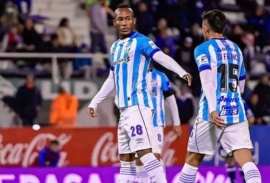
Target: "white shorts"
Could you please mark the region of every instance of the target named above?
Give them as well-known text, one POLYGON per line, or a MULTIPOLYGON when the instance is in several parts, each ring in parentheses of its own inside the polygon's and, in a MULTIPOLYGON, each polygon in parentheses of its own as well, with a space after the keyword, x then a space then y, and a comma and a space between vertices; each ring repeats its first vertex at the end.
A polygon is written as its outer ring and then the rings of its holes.
POLYGON ((188 147, 188 151, 202 154, 211 155, 215 153, 217 142, 219 141, 221 145, 228 155, 231 155, 234 150, 241 149, 252 149, 253 147, 250 137, 248 121, 229 125, 223 130, 216 127, 213 123, 205 121, 200 118, 196 118, 196 120, 189 138, 188 147))
POLYGON ((159 127, 153 127, 152 136, 151 135, 152 148, 152 152, 154 153, 161 154, 163 146, 164 138, 164 127, 163 127, 157 126, 159 127))
POLYGON ((153 109, 143 106, 131 106, 120 110, 120 118, 118 126, 118 146, 119 154, 125 154, 134 153, 140 150, 142 150, 152 148, 151 143, 150 137, 152 137, 152 133, 153 127, 152 125, 153 109))

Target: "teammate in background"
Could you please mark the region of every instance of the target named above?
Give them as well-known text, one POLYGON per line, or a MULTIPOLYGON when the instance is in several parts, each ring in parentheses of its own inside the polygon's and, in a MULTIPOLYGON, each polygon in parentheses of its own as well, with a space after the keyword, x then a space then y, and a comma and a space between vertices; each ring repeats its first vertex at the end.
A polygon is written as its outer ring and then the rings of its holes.
POLYGON ((152 122, 153 106, 150 94, 147 89, 147 74, 150 61, 152 59, 159 63, 169 70, 173 71, 186 80, 191 84, 191 76, 180 67, 175 60, 163 53, 154 43, 151 39, 139 33, 134 30, 136 19, 130 6, 126 4, 120 4, 115 11, 114 24, 119 35, 119 39, 113 43, 110 52, 111 69, 108 77, 100 90, 93 99, 89 105, 88 112, 89 116, 96 117, 95 111, 98 104, 115 88, 116 92, 115 102, 120 111, 120 118, 118 126, 118 148, 120 156, 120 174, 118 178, 118 183, 134 182, 136 175, 135 154, 136 152, 144 166, 146 171, 152 182, 159 183, 166 183, 165 173, 161 164, 152 152, 150 139, 153 127, 152 122))
MULTIPOLYGON (((226 152, 222 152, 224 151, 222 147, 220 149, 220 153, 226 160, 226 170, 229 177, 231 181, 231 183, 236 183, 236 172, 235 161, 233 157, 234 156, 228 156, 226 152)), ((249 125, 249 127, 253 125, 255 121, 254 115, 253 113, 246 102, 243 99, 244 107, 246 115, 249 125)), ((244 174, 242 170, 240 170, 240 172, 243 182, 246 183, 244 174)))
POLYGON ((203 14, 202 20, 203 34, 206 41, 194 49, 195 59, 199 69, 202 86, 202 93, 200 101, 198 114, 189 139, 186 162, 180 173, 179 183, 194 183, 199 166, 205 155, 214 155, 218 140, 227 154, 232 155, 245 174, 246 183, 261 183, 261 176, 259 170, 253 162, 251 151, 253 147, 250 138, 249 128, 241 96, 245 85, 245 70, 242 53, 238 46, 231 41, 223 37, 223 33, 226 26, 226 17, 223 12, 216 10, 212 10, 203 14))
MULTIPOLYGON (((161 158, 161 154, 163 147, 164 129, 166 124, 165 121, 165 115, 164 98, 165 98, 169 108, 170 109, 174 124, 174 128, 173 129, 178 138, 180 135, 181 137, 182 131, 180 124, 180 120, 176 101, 170 82, 167 76, 163 73, 155 69, 151 66, 147 75, 147 78, 149 86, 149 91, 152 98, 153 105, 155 112, 153 118, 153 124, 154 128, 153 129, 151 138, 152 146, 152 151, 157 159, 160 161, 163 166, 165 173, 165 166, 161 158)), ((136 159, 136 165, 137 179, 138 183, 148 183, 149 179, 141 161, 138 159, 136 159)))

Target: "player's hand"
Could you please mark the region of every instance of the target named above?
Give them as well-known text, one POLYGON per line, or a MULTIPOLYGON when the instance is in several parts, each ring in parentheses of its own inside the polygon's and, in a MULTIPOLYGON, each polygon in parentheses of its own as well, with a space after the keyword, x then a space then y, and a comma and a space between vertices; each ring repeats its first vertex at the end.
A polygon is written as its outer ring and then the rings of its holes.
POLYGON ((224 120, 220 118, 217 112, 216 111, 212 111, 214 112, 211 112, 211 117, 213 121, 213 122, 218 128, 223 129, 226 125, 224 122, 224 120))
POLYGON ((89 107, 88 110, 88 116, 93 117, 97 117, 97 114, 96 116, 94 108, 89 107))
POLYGON ((181 136, 182 135, 182 131, 181 126, 174 126, 173 129, 174 132, 177 137, 177 138, 181 136))
POLYGON ((188 86, 191 86, 192 80, 192 76, 188 73, 184 75, 183 78, 184 79, 188 82, 188 86))

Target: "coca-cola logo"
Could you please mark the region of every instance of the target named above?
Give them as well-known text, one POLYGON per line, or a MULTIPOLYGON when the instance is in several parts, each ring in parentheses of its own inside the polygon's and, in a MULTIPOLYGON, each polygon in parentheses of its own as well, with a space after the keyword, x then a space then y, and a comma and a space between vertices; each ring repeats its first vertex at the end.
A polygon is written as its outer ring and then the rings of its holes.
POLYGON ((92 152, 91 163, 92 166, 96 166, 108 163, 111 163, 117 165, 118 161, 118 147, 114 140, 114 134, 111 132, 107 132, 98 140, 92 152))
MULTIPOLYGON (((118 146, 116 138, 112 132, 108 132, 104 134, 103 134, 96 143, 93 149, 92 154, 90 161, 90 162, 92 166, 109 165, 119 165, 118 146)), ((162 157, 164 162, 167 166, 173 165, 176 160, 175 155, 175 151, 171 146, 171 145, 177 138, 174 132, 170 131, 170 132, 164 135, 164 141, 162 157)))
MULTIPOLYGON (((48 140, 57 139, 59 142, 61 147, 62 147, 69 142, 72 137, 73 136, 62 133, 58 137, 50 133, 41 133, 37 135, 28 143, 14 143, 16 144, 8 143, 4 144, 4 138, 0 133, 0 165, 18 165, 26 167, 33 164, 36 159, 38 156, 38 152, 43 148, 46 146, 48 140)), ((58 166, 62 166, 66 164, 67 164, 66 157, 67 157, 67 153, 63 151, 60 154, 60 159, 58 163, 58 166)))
POLYGON ((170 166, 174 165, 174 164, 177 160, 177 158, 175 156, 175 149, 171 148, 171 144, 177 139, 177 137, 173 131, 172 131, 168 132, 168 133, 164 135, 164 140, 162 154, 162 159, 165 164, 165 165, 170 166))

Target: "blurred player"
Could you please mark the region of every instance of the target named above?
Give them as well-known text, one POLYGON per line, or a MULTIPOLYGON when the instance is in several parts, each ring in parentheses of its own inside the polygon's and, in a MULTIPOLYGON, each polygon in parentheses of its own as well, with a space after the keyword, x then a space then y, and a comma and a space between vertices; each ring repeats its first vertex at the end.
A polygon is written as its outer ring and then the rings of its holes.
MULTIPOLYGON (((222 147, 221 145, 219 150, 222 157, 223 156, 226 160, 226 170, 229 177, 231 181, 231 183, 236 183, 236 172, 235 161, 233 157, 234 156, 227 155, 227 154, 222 147)), ((254 115, 253 113, 246 102, 243 100, 246 116, 249 124, 249 128, 255 121, 254 115)), ((245 183, 245 179, 244 174, 242 170, 240 170, 240 172, 243 182, 245 183)))
POLYGON ((153 107, 150 94, 147 90, 147 81, 146 77, 151 58, 166 68, 173 71, 186 80, 191 84, 191 76, 184 71, 173 59, 162 52, 154 43, 151 39, 139 33, 134 31, 136 19, 131 8, 125 4, 120 4, 115 11, 114 24, 119 35, 119 39, 113 43, 110 52, 111 70, 109 76, 98 93, 93 99, 89 105, 88 114, 92 117, 96 116, 95 111, 98 104, 115 88, 116 92, 115 102, 120 111, 120 118, 118 126, 118 148, 120 156, 120 174, 118 178, 118 183, 134 182, 136 175, 135 154, 136 152, 144 166, 146 171, 152 182, 159 183, 166 183, 165 174, 161 164, 152 152, 150 139, 153 127, 152 123, 153 107))
MULTIPOLYGON (((151 95, 153 104, 155 111, 153 118, 153 124, 154 128, 152 132, 151 140, 152 144, 152 151, 157 159, 162 163, 165 172, 165 166, 161 158, 161 154, 163 145, 164 133, 164 128, 166 124, 165 121, 165 115, 164 98, 165 98, 169 108, 170 109, 174 124, 174 130, 175 134, 179 137, 182 133, 179 116, 178 109, 175 97, 169 80, 167 76, 163 73, 155 69, 151 66, 147 75, 147 79, 149 83, 149 91, 151 95)), ((149 179, 143 165, 139 159, 136 159, 136 165, 137 179, 138 183, 148 183, 149 179)))
POLYGON ((226 26, 226 16, 220 10, 213 10, 203 14, 203 20, 202 24, 204 37, 206 41, 197 47, 194 52, 197 65, 200 73, 200 77, 202 85, 202 93, 199 106, 199 111, 188 142, 188 151, 185 164, 180 174, 179 183, 194 183, 198 168, 205 155, 214 155, 217 142, 218 140, 228 155, 232 154, 234 158, 245 174, 246 183, 261 183, 261 176, 259 170, 253 162, 251 151, 253 147, 250 138, 248 124, 241 96, 241 92, 243 92, 245 83, 245 70, 242 53, 238 46, 229 40, 223 37, 223 33, 226 26))

